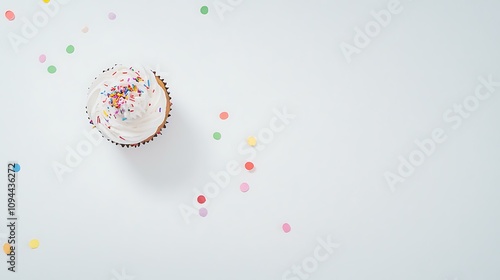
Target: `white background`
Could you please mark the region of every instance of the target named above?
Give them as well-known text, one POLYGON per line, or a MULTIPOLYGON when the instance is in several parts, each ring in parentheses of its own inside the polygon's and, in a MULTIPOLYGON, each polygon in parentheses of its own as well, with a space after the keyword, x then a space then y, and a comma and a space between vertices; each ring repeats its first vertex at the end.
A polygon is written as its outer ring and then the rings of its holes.
MULTIPOLYGON (((18 161, 22 169, 18 175, 18 273, 9 273, 3 260, 0 266, 0 279, 110 280, 123 271, 139 280, 170 279, 282 279, 285 272, 313 255, 318 239, 329 236, 341 246, 310 275, 308 279, 384 279, 391 280, 500 279, 499 167, 500 88, 455 130, 441 116, 474 92, 480 75, 499 80, 500 43, 498 35, 500 1, 400 1, 404 11, 392 17, 390 24, 348 63, 339 46, 343 41, 352 45, 356 27, 362 28, 373 19, 369 12, 386 9, 388 0, 242 1, 220 17, 212 0, 142 1, 71 1, 65 5, 16 52, 7 38, 10 32, 20 35, 24 17, 30 19, 41 10, 42 0, 0 1, 0 14, 9 8, 17 14, 13 22, 0 18, 0 37, 2 86, 1 133, 2 160, 5 175, 8 161, 18 161), (116 63, 143 64, 164 74, 170 88, 174 108, 164 135, 145 146, 126 150, 103 141, 59 182, 53 168, 54 161, 63 164, 68 151, 86 139, 82 132, 90 130, 85 113, 86 91, 97 74, 116 63), (296 118, 252 159, 257 169, 252 173, 241 171, 220 194, 207 202, 208 217, 192 216, 187 224, 178 208, 182 205, 194 207, 193 200, 211 180, 210 172, 222 171, 231 159, 243 164, 249 157, 237 151, 239 146, 249 135, 257 135, 284 106, 296 118), (448 139, 392 193, 383 175, 388 171, 397 174, 398 156, 406 157, 417 148, 413 141, 430 137, 434 128, 443 128, 448 139), (40 239, 40 247, 33 251, 27 244, 32 238, 40 239), (244 181, 250 183, 250 191, 242 194, 238 185, 244 181), (287 235, 280 228, 287 221, 293 228, 287 235), (229 111, 230 118, 224 121, 217 118, 220 112, 229 111), (76 46, 75 54, 65 53, 68 44, 76 46), (49 65, 58 66, 55 75, 46 72, 49 65), (223 139, 215 141, 211 135, 220 130, 223 139), (204 4, 210 9, 206 16, 199 12, 204 4), (108 20, 109 11, 117 14, 116 20, 108 20), (44 64, 37 60, 41 54, 48 56, 44 64)), ((6 174, 0 200, 0 220, 6 223, 6 174)), ((6 227, 0 227, 0 244, 6 243, 6 227)))

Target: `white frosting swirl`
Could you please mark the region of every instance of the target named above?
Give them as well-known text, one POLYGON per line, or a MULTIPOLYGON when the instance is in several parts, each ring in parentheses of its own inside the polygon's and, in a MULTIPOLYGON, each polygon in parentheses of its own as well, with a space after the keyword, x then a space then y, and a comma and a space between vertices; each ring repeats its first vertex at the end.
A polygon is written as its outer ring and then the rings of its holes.
POLYGON ((89 89, 87 104, 87 111, 92 124, 107 138, 116 143, 125 144, 137 144, 156 134, 161 125, 162 126, 167 113, 167 98, 163 87, 159 85, 153 72, 142 67, 126 67, 121 65, 117 65, 98 76, 89 89))

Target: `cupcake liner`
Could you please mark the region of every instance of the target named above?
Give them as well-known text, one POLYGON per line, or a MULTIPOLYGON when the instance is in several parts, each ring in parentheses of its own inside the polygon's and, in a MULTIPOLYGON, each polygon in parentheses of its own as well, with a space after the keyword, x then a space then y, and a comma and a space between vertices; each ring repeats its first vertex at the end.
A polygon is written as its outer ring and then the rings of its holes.
POLYGON ((168 114, 166 117, 165 122, 154 135, 151 136, 146 140, 136 144, 124 144, 116 143, 110 140, 112 142, 123 147, 127 147, 128 148, 132 147, 136 148, 142 145, 144 145, 154 140, 158 135, 162 135, 161 131, 165 128, 166 128, 166 124, 168 123, 168 119, 171 115, 170 113, 172 110, 172 105, 169 89, 165 80, 163 77, 156 75, 156 71, 153 71, 156 77, 160 79, 164 85, 164 89, 165 89, 168 100, 170 102, 170 106, 168 114))
MULTIPOLYGON (((157 75, 156 71, 150 69, 158 79, 162 81, 166 93, 167 99, 167 103, 170 103, 169 111, 165 118, 165 122, 160 127, 155 134, 149 137, 145 140, 135 144, 125 144, 116 142, 104 136, 100 130, 99 131, 102 137, 108 141, 118 146, 125 147, 129 148, 132 147, 136 148, 146 144, 154 140, 158 135, 162 135, 162 131, 166 126, 167 122, 168 124, 168 119, 171 115, 172 107, 173 104, 171 100, 172 100, 167 83, 163 77, 157 75)), ((93 123, 88 114, 88 109, 86 105, 86 111, 90 124, 94 125, 93 128, 97 128, 93 123)), ((115 64, 114 66, 106 69, 101 72, 103 73, 115 69, 113 68, 119 64, 115 64)), ((94 78, 97 79, 97 77, 94 78)), ((90 86, 89 89, 90 91, 90 86)))

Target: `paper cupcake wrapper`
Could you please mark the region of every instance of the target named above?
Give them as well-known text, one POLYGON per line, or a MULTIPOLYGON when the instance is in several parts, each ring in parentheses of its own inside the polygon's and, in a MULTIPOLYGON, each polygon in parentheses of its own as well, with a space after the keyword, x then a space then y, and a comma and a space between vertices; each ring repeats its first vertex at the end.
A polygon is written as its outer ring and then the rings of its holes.
MULTIPOLYGON (((111 140, 103 135, 101 131, 98 132, 100 132, 102 137, 108 141, 118 146, 125 147, 129 148, 132 147, 136 148, 146 144, 154 140, 157 136, 162 135, 162 131, 165 127, 166 129, 166 124, 168 123, 168 119, 171 115, 170 113, 172 110, 172 104, 173 106, 172 100, 170 96, 169 88, 167 85, 167 83, 164 78, 156 74, 156 71, 152 70, 156 77, 157 77, 163 82, 167 97, 170 102, 170 109, 165 121, 165 122, 156 133, 148 138, 150 140, 145 140, 135 144, 125 144, 116 142, 111 140)), ((109 68, 102 71, 104 73, 113 69, 117 65, 116 63, 113 67, 109 68)), ((88 115, 88 111, 86 106, 86 111, 90 124, 94 125, 93 124, 92 121, 88 115)), ((97 79, 97 77, 94 78, 97 79)))

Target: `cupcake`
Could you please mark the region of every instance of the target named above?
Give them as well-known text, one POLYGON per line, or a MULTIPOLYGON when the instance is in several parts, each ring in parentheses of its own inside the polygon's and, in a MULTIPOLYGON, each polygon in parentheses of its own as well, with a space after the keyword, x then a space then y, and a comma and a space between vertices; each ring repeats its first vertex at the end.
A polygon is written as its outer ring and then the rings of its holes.
POLYGON ((161 134, 162 129, 166 127, 167 119, 170 115, 171 103, 168 88, 163 79, 156 75, 154 71, 139 67, 128 67, 121 65, 117 65, 102 72, 95 80, 89 89, 86 109, 91 124, 98 129, 104 138, 117 145, 124 147, 137 147, 150 141, 161 134))

